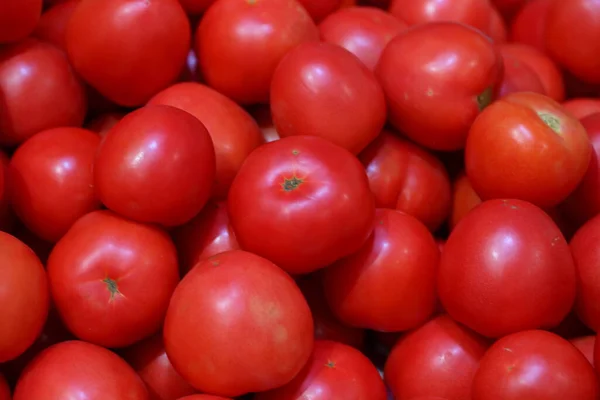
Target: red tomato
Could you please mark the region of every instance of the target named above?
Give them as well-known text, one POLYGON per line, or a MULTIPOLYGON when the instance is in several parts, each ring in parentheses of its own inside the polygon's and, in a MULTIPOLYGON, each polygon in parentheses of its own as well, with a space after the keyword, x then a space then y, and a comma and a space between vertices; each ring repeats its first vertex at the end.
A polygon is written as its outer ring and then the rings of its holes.
POLYGON ((513 42, 523 43, 534 47, 540 50, 545 50, 545 41, 544 37, 548 11, 552 0, 528 0, 514 17, 511 24, 510 31, 510 40, 513 42))
POLYGON ((586 358, 594 367, 594 350, 596 339, 596 335, 588 335, 590 336, 585 336, 572 339, 570 341, 586 358))
POLYGON ((319 26, 320 36, 323 41, 338 45, 348 50, 361 60, 370 70, 374 70, 385 47, 393 37, 407 28, 406 23, 384 11, 373 7, 348 7, 335 12, 322 21, 319 26))
POLYGON ((319 137, 297 136, 283 139, 261 146, 249 156, 232 184, 228 200, 230 220, 241 248, 265 257, 292 274, 308 273, 324 267, 343 257, 354 253, 365 243, 373 228, 375 206, 366 175, 360 162, 348 151, 319 137), (339 228, 343 220, 343 229, 339 228))
POLYGON ((490 18, 489 27, 487 30, 489 36, 495 43, 500 44, 506 42, 508 39, 508 28, 502 16, 499 11, 492 7, 490 18))
POLYGON ((270 82, 275 69, 284 55, 297 45, 306 41, 317 41, 319 35, 317 27, 306 10, 295 0, 217 0, 204 15, 196 32, 195 48, 202 74, 208 84, 220 92, 239 103, 248 104, 268 102, 270 82))
POLYGON ((274 264, 256 255, 242 251, 232 251, 217 255, 200 263, 185 276, 173 294, 164 325, 164 338, 166 351, 176 370, 198 390, 222 396, 236 396, 251 392, 266 391, 286 384, 299 372, 309 358, 313 345, 313 323, 309 308, 299 289, 291 278, 274 264))
POLYGON ((128 218, 143 222, 150 222, 170 226, 180 225, 188 221, 200 211, 209 199, 215 175, 215 152, 209 133, 202 123, 192 115, 175 107, 163 105, 150 105, 129 113, 111 129, 105 137, 100 146, 94 167, 94 176, 97 193, 104 204, 110 209, 128 218))
POLYGON ((567 341, 554 334, 544 331, 534 330, 516 333, 502 338, 492 345, 481 360, 479 368, 473 382, 473 400, 561 400, 566 398, 581 400, 596 400, 600 394, 593 367, 578 350, 567 341))
POLYGON ((207 86, 195 83, 180 83, 170 87, 159 93, 150 100, 148 104, 162 104, 172 106, 188 112, 200 120, 205 126, 212 139, 216 155, 216 174, 213 192, 213 196, 220 198, 225 198, 232 182, 243 162, 250 153, 264 142, 259 127, 249 114, 234 102, 223 95, 207 86))
POLYGON ((51 400, 71 398, 83 398, 91 400, 110 399, 149 400, 148 392, 139 376, 135 372, 127 363, 111 351, 89 343, 78 341, 68 341, 51 346, 36 357, 26 369, 18 381, 14 395, 13 400, 51 400))
POLYGON ((51 7, 42 14, 41 18, 32 35, 51 44, 66 52, 66 31, 68 23, 80 0, 67 0, 51 7))
POLYGON ((575 300, 576 280, 575 267, 566 241, 558 228, 547 214, 532 204, 519 200, 490 200, 475 208, 461 220, 451 233, 447 241, 442 254, 438 278, 438 292, 444 308, 455 319, 481 334, 490 337, 498 337, 525 329, 551 328, 559 324, 571 309, 575 300), (535 299, 531 297, 532 292, 536 294, 535 299))
POLYGON ((460 220, 462 220, 468 213, 482 202, 481 199, 473 189, 466 175, 463 170, 455 179, 452 186, 452 209, 450 215, 449 222, 448 220, 450 230, 453 230, 460 220))
POLYGON ((297 0, 307 11, 314 21, 318 22, 322 20, 342 7, 342 0, 297 0))
POLYGON ((0 90, 2 97, 0 104, 0 142, 5 145, 13 146, 19 144, 39 131, 56 127, 81 125, 86 111, 86 101, 84 89, 71 69, 65 55, 54 46, 33 39, 29 39, 19 43, 0 48, 0 90))
POLYGON ((436 318, 419 328, 405 335, 397 342, 389 356, 385 366, 385 380, 397 400, 408 400, 420 396, 441 396, 454 400, 471 400, 471 383, 479 364, 480 359, 486 351, 488 344, 485 340, 473 332, 453 321, 450 317, 444 315, 436 318))
POLYGON ((253 400, 295 400, 304 398, 314 400, 328 400, 336 398, 347 400, 359 400, 363 399, 378 400, 387 400, 387 395, 385 386, 377 370, 368 358, 359 351, 349 346, 331 341, 317 341, 310 359, 299 374, 289 383, 272 391, 257 394, 253 400))
POLYGON ((11 391, 9 386, 4 377, 0 374, 0 400, 11 400, 11 391))
POLYGON ((0 44, 10 42, 15 42, 26 38, 34 29, 40 18, 42 11, 42 0, 2 0, 0 3, 0 44))
POLYGON ((4 232, 0 232, 0 283, 0 303, 3 309, 3 315, 9 323, 5 323, 0 326, 0 362, 5 362, 13 359, 20 355, 33 344, 43 327, 48 313, 49 305, 49 294, 47 276, 40 261, 32 250, 16 238, 4 232))
POLYGON ((66 43, 69 57, 76 71, 92 86, 111 101, 124 106, 138 106, 144 104, 150 97, 170 84, 177 78, 186 61, 190 47, 191 29, 187 16, 177 0, 82 0, 75 10, 68 24, 66 35, 66 43))
POLYGON ((187 13, 194 16, 200 15, 210 7, 216 0, 179 0, 179 1, 187 13))
POLYGON ((545 89, 538 74, 534 70, 517 58, 509 54, 502 54, 504 65, 504 74, 498 97, 501 98, 509 94, 519 92, 533 92, 545 95, 546 93, 545 89))
POLYGON ((562 103, 563 108, 569 112, 574 116, 579 119, 583 119, 583 118, 595 113, 600 113, 600 99, 592 98, 573 98, 568 100, 567 100, 562 103))
POLYGON ((581 123, 550 98, 538 93, 513 93, 494 103, 484 110, 470 128, 465 153, 466 173, 474 189, 483 199, 500 198, 516 198, 529 201, 541 207, 553 207, 566 198, 577 186, 584 177, 591 158, 592 146, 584 128, 581 123))
POLYGON ((80 339, 107 347, 126 347, 154 333, 160 328, 172 293, 179 280, 176 249, 166 233, 153 226, 126 220, 108 211, 95 211, 79 219, 55 246, 48 260, 47 269, 54 303, 65 325, 80 339))
POLYGON ((476 30, 460 24, 441 22, 420 25, 397 35, 384 50, 376 70, 377 75, 387 96, 391 123, 400 131, 419 144, 437 150, 456 150, 464 147, 469 126, 482 109, 491 102, 501 81, 502 67, 502 58, 489 38, 476 30), (435 110, 435 117, 431 116, 435 110))
POLYGON ((86 128, 90 130, 99 134, 103 138, 126 114, 119 112, 112 112, 108 113, 102 114, 87 123, 86 128))

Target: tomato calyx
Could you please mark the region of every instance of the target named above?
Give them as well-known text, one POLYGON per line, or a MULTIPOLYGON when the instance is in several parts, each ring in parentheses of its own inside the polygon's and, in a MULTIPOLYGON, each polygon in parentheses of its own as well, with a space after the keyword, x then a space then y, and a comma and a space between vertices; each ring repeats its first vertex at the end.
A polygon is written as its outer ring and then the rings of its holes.
POLYGON ((476 97, 476 101, 478 108, 480 112, 492 103, 493 97, 493 91, 491 87, 488 87, 476 97))
POLYGON ((336 367, 336 363, 334 361, 330 360, 328 360, 325 364, 326 367, 332 369, 336 367))
POLYGON ((108 277, 107 277, 103 279, 103 281, 106 285, 108 290, 110 293, 110 297, 109 301, 113 301, 117 294, 118 295, 122 295, 120 291, 119 290, 117 281, 108 277))
POLYGON ((295 177, 289 178, 291 179, 285 178, 283 183, 281 184, 284 191, 289 192, 294 190, 298 188, 304 181, 304 180, 294 176, 295 177))
POLYGON ((561 135, 561 128, 560 119, 554 115, 546 112, 538 112, 538 115, 541 120, 556 133, 561 135))

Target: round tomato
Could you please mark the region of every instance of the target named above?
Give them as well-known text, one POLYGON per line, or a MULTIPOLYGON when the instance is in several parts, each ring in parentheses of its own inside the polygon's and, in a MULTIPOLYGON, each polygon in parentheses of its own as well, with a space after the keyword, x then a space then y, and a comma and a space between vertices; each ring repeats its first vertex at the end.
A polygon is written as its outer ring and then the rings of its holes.
POLYGON ((267 391, 286 384, 300 371, 310 356, 313 345, 313 323, 310 310, 300 290, 291 278, 274 264, 259 256, 239 250, 219 254, 201 262, 185 276, 173 294, 164 325, 164 343, 169 358, 178 372, 198 390, 218 395, 235 397, 249 392, 267 391))
POLYGON ((483 202, 472 187, 466 175, 463 170, 455 179, 452 186, 452 209, 450 215, 449 222, 448 220, 450 230, 453 230, 460 220, 461 220, 474 208, 483 202))
POLYGON ((9 386, 4 377, 0 374, 0 400, 11 400, 11 391, 9 386))
POLYGON ((90 130, 99 134, 103 138, 126 114, 119 112, 111 112, 109 113, 102 114, 87 123, 86 128, 90 130))
POLYGON ((592 98, 572 98, 567 100, 562 103, 563 108, 577 118, 581 120, 586 117, 596 113, 600 113, 600 99, 592 98))
POLYGON ((545 42, 544 35, 548 12, 550 5, 553 0, 528 0, 518 12, 512 20, 510 31, 510 38, 512 42, 523 43, 534 47, 540 50, 545 50, 545 42))
POLYGON ((176 249, 167 234, 156 227, 130 221, 105 210, 90 213, 78 220, 52 250, 47 265, 50 286, 55 306, 68 329, 80 339, 107 347, 126 347, 154 333, 160 328, 171 296, 179 280, 176 249))
POLYGON ((33 36, 52 44, 64 51, 66 51, 66 29, 70 18, 81 0, 67 0, 67 1, 54 5, 43 13, 41 18, 34 31, 33 36))
POLYGON ((596 335, 590 335, 588 336, 578 337, 569 340, 586 358, 594 367, 594 351, 596 339, 596 335))
POLYGON ((128 218, 143 222, 158 223, 167 226, 179 225, 188 221, 200 211, 209 199, 215 175, 215 152, 209 133, 202 123, 195 117, 177 108, 165 105, 150 105, 134 111, 127 115, 109 131, 100 145, 94 166, 94 174, 96 189, 101 201, 110 209, 128 218))
POLYGON ((546 95, 545 89, 537 72, 523 62, 518 58, 511 55, 501 52, 504 65, 504 73, 498 96, 500 98, 504 97, 509 94, 517 92, 534 92, 546 95))
POLYGON ((42 0, 2 0, 0 3, 0 44, 10 42, 15 42, 26 38, 34 29, 40 18, 43 2, 42 0))
POLYGON ((230 220, 241 248, 267 258, 288 272, 294 274, 308 273, 327 266, 335 261, 356 251, 365 243, 373 228, 375 206, 365 171, 359 161, 348 151, 322 138, 311 136, 295 136, 268 143, 258 148, 249 156, 232 184, 228 199, 228 208, 230 220))

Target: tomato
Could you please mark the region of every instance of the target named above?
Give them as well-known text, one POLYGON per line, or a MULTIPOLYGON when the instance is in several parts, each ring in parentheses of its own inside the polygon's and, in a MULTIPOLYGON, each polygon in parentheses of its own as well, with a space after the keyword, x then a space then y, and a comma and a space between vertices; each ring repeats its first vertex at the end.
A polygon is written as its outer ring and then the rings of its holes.
POLYGON ((596 335, 588 335, 590 336, 585 336, 572 339, 570 341, 586 358, 594 367, 594 350, 596 339, 596 335))
POLYGON ((533 92, 545 95, 546 93, 545 89, 538 74, 530 67, 517 58, 509 54, 502 54, 504 65, 504 73, 502 82, 499 93, 499 98, 505 97, 506 95, 517 92, 533 92))
POLYGON ((362 61, 370 70, 374 70, 385 47, 393 37, 407 28, 406 23, 384 11, 373 7, 350 7, 341 9, 330 15, 319 24, 319 28, 321 39, 326 42, 339 45, 352 53, 362 61))
POLYGON ((314 21, 318 22, 322 20, 339 9, 342 5, 342 0, 297 0, 307 11, 314 21))
POLYGON ((457 23, 441 22, 420 25, 401 33, 391 40, 383 52, 376 70, 377 75, 387 96, 390 122, 400 131, 419 144, 437 150, 457 150, 464 147, 469 126, 482 109, 486 107, 494 98, 501 80, 502 70, 502 58, 490 39, 475 29, 457 23), (435 110, 435 119, 431 116, 435 110))
POLYGON ((0 400, 11 400, 11 390, 4 377, 0 374, 0 400))
POLYGON ((288 272, 294 274, 308 273, 324 267, 343 257, 356 252, 366 241, 373 229, 375 206, 364 169, 358 160, 346 150, 319 137, 297 136, 278 140, 259 147, 248 157, 232 184, 228 199, 228 209, 231 223, 241 248, 267 258, 288 272), (344 229, 339 229, 342 222, 344 229))
POLYGON ((313 400, 327 400, 335 398, 350 400, 368 399, 373 400, 386 400, 387 398, 385 386, 376 368, 367 357, 357 350, 349 346, 331 341, 317 341, 310 359, 299 374, 288 384, 271 391, 257 394, 253 400, 295 400, 305 398, 313 400))
POLYGON ((104 137, 126 114, 119 112, 111 112, 109 113, 102 114, 90 121, 86 124, 86 128, 94 132, 99 133, 100 137, 104 137))
POLYGON ((126 362, 110 351, 96 345, 79 341, 68 341, 51 346, 36 357, 26 369, 18 381, 14 394, 13 400, 51 400, 70 398, 83 398, 91 400, 110 399, 145 400, 150 399, 148 393, 142 381, 132 368, 128 366, 126 362))
POLYGON ((213 196, 220 198, 225 198, 231 184, 241 165, 248 155, 257 147, 263 143, 263 139, 259 127, 249 114, 234 102, 223 95, 207 86, 195 83, 180 83, 170 87, 159 93, 150 100, 148 104, 163 104, 179 108, 193 115, 203 123, 211 136, 216 155, 216 173, 213 191, 213 196))
POLYGON ((494 42, 500 44, 508 41, 508 28, 501 14, 494 8, 492 8, 490 18, 489 26, 487 30, 488 35, 494 42))
POLYGON ((40 18, 42 10, 42 0, 2 0, 0 3, 0 44, 10 42, 15 42, 26 38, 34 29, 40 18))
POLYGON ((68 23, 80 0, 67 0, 50 8, 43 13, 32 35, 51 44, 66 52, 66 31, 68 23))
POLYGON ((86 99, 83 87, 71 69, 65 56, 60 50, 49 44, 32 39, 28 39, 22 42, 0 48, 0 90, 3 99, 0 103, 0 143, 11 146, 19 144, 39 131, 56 127, 81 125, 86 111, 86 99))
POLYGON ((82 0, 75 10, 67 26, 66 37, 67 52, 76 71, 92 86, 111 101, 124 106, 138 106, 143 104, 153 95, 166 87, 177 78, 186 61, 190 47, 191 29, 187 16, 177 0, 82 0))
POLYGON ((179 1, 187 13, 194 16, 200 15, 210 7, 216 0, 179 0, 179 1))
POLYGON ((65 325, 80 339, 107 347, 126 347, 154 333, 160 328, 171 296, 179 280, 176 250, 168 235, 156 227, 127 220, 104 210, 90 213, 78 220, 56 245, 49 257, 47 268, 54 303, 65 325))
POLYGON ((409 400, 419 396, 440 396, 454 400, 470 400, 471 384, 481 358, 488 347, 488 343, 475 333, 453 321, 450 317, 443 315, 430 321, 421 327, 408 333, 397 342, 387 360, 384 373, 385 380, 397 400, 409 400))
POLYGON ((251 392, 266 391, 286 384, 299 372, 309 358, 313 345, 313 323, 309 308, 298 287, 288 275, 271 262, 254 254, 238 250, 219 254, 196 265, 183 279, 173 294, 164 325, 164 343, 169 358, 178 372, 198 390, 218 395, 232 397, 251 392))
POLYGON ((217 0, 204 15, 197 29, 195 39, 195 50, 199 60, 200 70, 207 84, 240 104, 268 103, 270 82, 274 71, 283 56, 298 44, 307 41, 317 41, 319 37, 318 29, 308 13, 296 0, 217 0))
POLYGON ((97 193, 104 204, 110 209, 128 218, 143 222, 158 223, 167 226, 179 225, 188 221, 200 211, 209 199, 215 175, 215 152, 209 133, 202 123, 194 116, 177 108, 165 105, 150 105, 129 113, 109 131, 100 145, 94 167, 94 176, 97 193))
POLYGON ((548 11, 553 0, 528 0, 516 14, 512 21, 510 29, 510 40, 514 42, 526 44, 534 47, 540 50, 545 50, 546 45, 544 37, 548 11))
POLYGON ((578 119, 582 119, 592 114, 596 113, 600 113, 600 99, 592 98, 572 98, 562 103, 563 108, 569 112, 578 119))
POLYGON ((452 209, 448 223, 451 230, 455 228, 459 221, 463 219, 470 211, 481 203, 481 199, 473 189, 466 174, 462 171, 455 179, 452 185, 452 209))
POLYGON ((600 394, 593 367, 578 350, 567 341, 554 334, 544 331, 534 330, 516 333, 502 338, 492 345, 481 360, 479 368, 473 382, 473 400, 560 400, 565 398, 583 400, 596 400, 600 394))
POLYGON ((541 207, 553 207, 562 201, 575 189, 586 173, 592 153, 592 146, 584 128, 581 123, 550 98, 539 94, 521 92, 508 95, 489 106, 475 121, 469 130, 465 153, 466 173, 474 189, 483 199, 500 198, 517 198, 529 201, 541 207))

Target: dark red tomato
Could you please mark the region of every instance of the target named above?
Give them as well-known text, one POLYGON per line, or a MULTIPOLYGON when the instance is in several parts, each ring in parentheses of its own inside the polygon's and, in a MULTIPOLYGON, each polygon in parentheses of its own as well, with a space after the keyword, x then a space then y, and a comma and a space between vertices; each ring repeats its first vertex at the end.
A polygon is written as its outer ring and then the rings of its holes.
POLYGON ((529 45, 541 50, 545 50, 545 29, 548 11, 552 0, 528 0, 518 12, 512 20, 510 31, 510 41, 529 45))
POLYGON ((40 18, 42 11, 42 0, 2 0, 0 3, 0 44, 10 42, 15 42, 26 38, 34 29, 40 18))
POLYGON ((588 335, 590 336, 585 336, 572 339, 569 340, 586 358, 594 367, 594 350, 596 339, 596 335, 588 335))
POLYGON ((173 294, 164 325, 164 342, 167 353, 176 370, 197 389, 203 392, 232 397, 248 393, 270 390, 288 383, 301 369, 310 357, 313 345, 313 323, 310 310, 299 289, 289 275, 267 260, 254 254, 238 250, 219 254, 201 262, 185 276, 173 294))
POLYGON ((0 374, 0 400, 11 400, 11 391, 9 386, 4 377, 0 374))
POLYGON ((372 7, 348 7, 335 12, 322 21, 319 26, 320 36, 323 41, 338 45, 348 50, 361 60, 370 70, 374 70, 385 47, 393 37, 407 28, 406 23, 380 9, 372 7))
POLYGON ((15 227, 17 224, 17 219, 10 205, 10 189, 7 184, 8 178, 8 169, 10 160, 6 153, 0 149, 0 174, 2 174, 2 178, 0 178, 4 183, 4 188, 0 196, 0 231, 7 232, 13 232, 15 227))
POLYGON ((167 234, 156 227, 127 220, 107 211, 95 211, 79 219, 55 246, 48 260, 47 269, 54 303, 65 325, 80 339, 107 347, 126 347, 154 333, 160 328, 172 293, 179 280, 176 249, 167 234))
POLYGON ((230 220, 241 248, 265 257, 292 274, 308 273, 329 265, 335 261, 356 251, 365 243, 373 229, 375 206, 364 169, 358 160, 346 150, 322 138, 311 136, 294 136, 269 143, 258 148, 249 156, 232 184, 228 199, 228 208, 230 220), (339 228, 343 220, 343 229, 339 228))
POLYGON ((566 100, 562 104, 563 108, 577 118, 581 120, 586 117, 596 113, 600 113, 600 99, 594 98, 574 98, 566 100))
POLYGON ((90 343, 78 341, 69 341, 54 345, 45 350, 32 361, 20 378, 15 389, 13 400, 51 400, 71 398, 83 398, 91 400, 112 399, 143 400, 150 400, 148 392, 141 379, 127 363, 115 354, 108 350, 90 343))
POLYGON ((491 200, 481 204, 465 216, 452 231, 447 241, 442 254, 438 278, 438 292, 444 309, 455 319, 481 334, 490 337, 497 337, 527 329, 556 327, 570 310, 575 300, 576 280, 575 268, 568 245, 559 229, 546 213, 530 203, 519 200, 491 200))
POLYGON ((66 41, 69 57, 76 71, 92 86, 111 101, 124 106, 138 106, 144 104, 150 97, 170 84, 177 78, 186 61, 190 47, 191 35, 190 23, 183 9, 177 0, 82 0, 74 11, 67 28, 66 41))
POLYGON ((211 137, 216 155, 216 173, 213 191, 213 196, 219 198, 226 198, 230 185, 246 157, 256 148, 264 142, 258 125, 246 111, 228 98, 207 86, 196 83, 180 83, 170 87, 159 93, 150 100, 148 104, 162 104, 172 106, 183 110, 193 115, 203 123, 211 137))
POLYGON ((6 172, 3 163, 0 163, 0 202, 2 202, 5 197, 8 197, 7 192, 6 194, 5 187, 7 186, 5 182, 5 176, 6 172))
POLYGON ((496 9, 506 16, 507 20, 508 19, 515 14, 514 13, 523 7, 529 0, 491 0, 491 3, 494 7, 496 9))
POLYGON ((210 7, 216 0, 179 0, 185 11, 190 15, 195 16, 200 15, 210 7))
POLYGON ((352 347, 331 341, 317 341, 310 359, 299 374, 290 383, 271 391, 257 394, 253 400, 295 400, 305 398, 313 400, 328 400, 336 398, 347 400, 360 400, 364 399, 377 400, 387 400, 385 385, 376 368, 366 356, 352 347))
POLYGON ((275 69, 284 55, 300 43, 308 41, 317 41, 319 37, 318 29, 308 13, 297 0, 217 0, 204 15, 196 31, 195 48, 198 57, 202 75, 210 86, 239 103, 248 104, 268 102, 270 83, 275 69))
POLYGON ((261 133, 265 142, 268 143, 280 139, 279 134, 274 126, 271 115, 270 105, 256 105, 251 111, 253 117, 256 121, 261 129, 261 133))
POLYGON ((138 221, 156 223, 168 226, 175 226, 187 222, 201 210, 209 199, 215 176, 215 153, 211 138, 206 128, 197 118, 188 113, 177 108, 165 105, 149 105, 134 111, 127 115, 108 132, 100 146, 94 166, 94 174, 96 189, 101 201, 110 209, 128 218, 138 221))
POLYGON ((592 146, 584 128, 580 122, 553 100, 540 94, 522 92, 513 93, 494 103, 484 110, 470 128, 465 151, 465 162, 466 172, 474 189, 483 199, 500 198, 517 198, 531 202, 541 207, 553 207, 565 199, 577 186, 585 175, 591 158, 592 146))
POLYGON ((270 92, 272 118, 277 131, 281 137, 309 135, 322 137, 357 154, 367 146, 381 131, 386 121, 386 103, 383 91, 374 75, 361 61, 348 51, 334 44, 318 42, 309 42, 297 46, 284 57, 274 72, 270 92))
POLYGON ((299 3, 307 10, 309 14, 315 22, 319 22, 342 7, 343 0, 298 0, 299 3))
POLYGON ((445 314, 430 321, 426 324, 402 337, 395 345, 386 363, 384 372, 385 380, 397 400, 407 400, 420 396, 440 396, 454 400, 471 400, 471 384, 480 360, 487 348, 488 344, 484 339, 468 329, 458 324, 445 314))
POLYGON ((0 48, 0 90, 2 97, 0 104, 0 143, 11 146, 19 144, 39 131, 56 127, 81 125, 86 112, 86 99, 83 87, 71 69, 65 55, 57 48, 49 44, 32 39, 28 39, 22 42, 0 48))
POLYGON ((508 39, 508 29, 507 25, 499 11, 492 7, 489 25, 487 32, 488 35, 495 43, 500 44, 506 42, 508 39))
POLYGON ((502 83, 499 92, 498 97, 501 98, 509 94, 519 92, 533 92, 545 95, 546 93, 545 89, 538 74, 534 70, 517 58, 509 54, 502 54, 504 65, 504 71, 502 83))
POLYGON ((468 213, 482 202, 481 198, 477 194, 472 187, 466 174, 462 171, 455 179, 452 185, 452 207, 448 223, 450 230, 453 230, 460 220, 462 220, 468 213))
POLYGON ((111 112, 109 113, 102 114, 90 121, 86 124, 86 128, 90 130, 99 134, 102 139, 126 114, 119 112, 111 112))
POLYGON ((600 394, 594 369, 586 359, 572 344, 558 336, 547 331, 533 330, 516 333, 505 337, 492 345, 481 360, 480 365, 473 382, 473 400, 560 400, 565 398, 583 400, 596 400, 600 394))
POLYGON ((41 17, 39 22, 34 30, 33 35, 39 39, 50 43, 64 51, 66 51, 66 31, 68 23, 80 0, 68 0, 53 6, 44 12, 41 17))
POLYGON ((437 150, 457 150, 464 147, 469 126, 480 112, 484 108, 493 100, 502 77, 502 58, 490 39, 475 29, 456 23, 441 22, 420 25, 401 33, 391 40, 383 52, 376 70, 377 75, 387 96, 391 123, 400 131, 419 144, 437 150))

